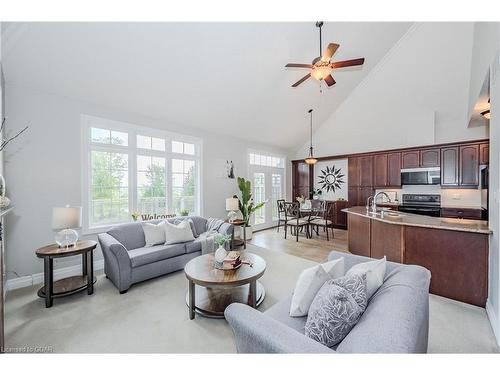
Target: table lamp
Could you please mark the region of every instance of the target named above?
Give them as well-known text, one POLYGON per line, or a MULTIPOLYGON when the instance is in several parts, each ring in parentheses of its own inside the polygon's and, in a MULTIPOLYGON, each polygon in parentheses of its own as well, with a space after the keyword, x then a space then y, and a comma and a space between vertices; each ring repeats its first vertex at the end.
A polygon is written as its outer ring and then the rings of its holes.
POLYGON ((53 230, 58 231, 55 237, 55 242, 61 247, 70 247, 75 245, 78 239, 78 234, 73 228, 81 228, 82 211, 82 207, 71 207, 67 205, 64 207, 57 207, 53 208, 52 219, 52 226, 53 230))
POLYGON ((237 213, 236 211, 240 210, 239 209, 239 200, 236 198, 231 197, 233 198, 227 198, 226 201, 226 211, 230 211, 228 215, 230 224, 231 223, 233 223, 236 217, 237 213))

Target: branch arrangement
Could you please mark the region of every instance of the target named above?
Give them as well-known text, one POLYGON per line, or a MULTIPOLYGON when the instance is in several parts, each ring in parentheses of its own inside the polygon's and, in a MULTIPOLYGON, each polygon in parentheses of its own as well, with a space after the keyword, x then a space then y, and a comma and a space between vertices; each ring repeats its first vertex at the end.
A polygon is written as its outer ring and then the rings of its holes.
MULTIPOLYGON (((28 129, 28 126, 27 126, 13 136, 7 139, 0 138, 0 153, 6 147, 8 143, 9 143, 15 139, 28 129)), ((6 118, 3 118, 2 123, 0 127, 0 134, 3 132, 5 123, 6 122, 6 118)))

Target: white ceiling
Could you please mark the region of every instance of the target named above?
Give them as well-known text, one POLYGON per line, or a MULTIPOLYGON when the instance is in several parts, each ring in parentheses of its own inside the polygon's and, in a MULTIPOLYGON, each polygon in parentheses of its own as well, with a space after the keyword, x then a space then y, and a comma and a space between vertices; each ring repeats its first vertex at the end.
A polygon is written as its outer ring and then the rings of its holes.
POLYGON ((49 92, 64 95, 155 118, 221 133, 230 133, 237 137, 285 148, 294 148, 302 144, 308 135, 307 109, 315 108, 315 123, 317 127, 332 114, 342 102, 410 27, 411 23, 325 23, 323 30, 323 43, 336 42, 341 45, 333 60, 366 57, 363 68, 349 68, 334 72, 336 85, 320 94, 318 84, 310 80, 295 89, 289 86, 306 74, 308 70, 284 69, 287 62, 308 63, 319 54, 318 32, 313 22, 305 23, 2 23, 2 60, 7 83, 29 86, 49 92))

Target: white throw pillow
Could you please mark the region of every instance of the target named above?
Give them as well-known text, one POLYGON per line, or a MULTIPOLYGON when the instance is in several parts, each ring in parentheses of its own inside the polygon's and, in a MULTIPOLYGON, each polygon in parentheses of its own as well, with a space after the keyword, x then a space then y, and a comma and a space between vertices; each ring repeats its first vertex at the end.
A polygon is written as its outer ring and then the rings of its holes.
POLYGON ((142 225, 145 237, 146 247, 150 247, 155 245, 164 244, 166 239, 165 234, 165 221, 163 221, 158 224, 148 223, 141 223, 142 225))
POLYGON ((360 263, 355 265, 347 271, 346 276, 359 275, 366 274, 367 288, 367 297, 369 300, 372 296, 383 284, 386 270, 386 258, 385 255, 383 259, 360 263))
POLYGON ((320 264, 302 271, 296 284, 292 299, 290 311, 290 316, 295 317, 306 316, 313 301, 317 293, 326 281, 344 276, 344 258, 340 258, 335 260, 320 264))
POLYGON ((165 221, 165 245, 193 241, 194 239, 193 232, 192 232, 190 224, 186 219, 178 224, 173 224, 165 221))

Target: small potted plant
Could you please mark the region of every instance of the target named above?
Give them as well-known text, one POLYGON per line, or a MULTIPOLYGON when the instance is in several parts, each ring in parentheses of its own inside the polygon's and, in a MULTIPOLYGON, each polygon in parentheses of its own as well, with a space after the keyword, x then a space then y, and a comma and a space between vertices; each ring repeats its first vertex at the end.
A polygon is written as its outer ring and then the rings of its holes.
POLYGON ((137 221, 138 219, 141 215, 139 212, 134 212, 131 214, 133 221, 137 221))
POLYGON ((189 210, 185 209, 181 209, 183 210, 180 210, 179 214, 181 215, 179 216, 188 216, 189 214, 189 210))
POLYGON ((222 264, 227 255, 228 251, 225 248, 226 243, 228 243, 232 240, 232 236, 227 234, 223 235, 222 235, 215 237, 214 241, 218 246, 217 250, 216 250, 214 255, 216 263, 220 265, 221 264, 222 264))

